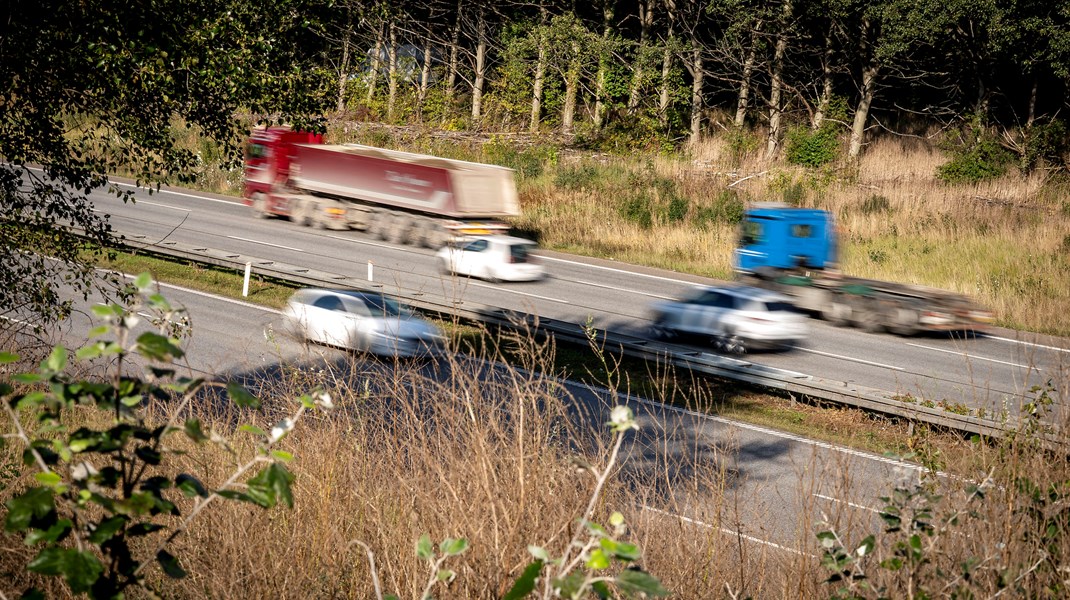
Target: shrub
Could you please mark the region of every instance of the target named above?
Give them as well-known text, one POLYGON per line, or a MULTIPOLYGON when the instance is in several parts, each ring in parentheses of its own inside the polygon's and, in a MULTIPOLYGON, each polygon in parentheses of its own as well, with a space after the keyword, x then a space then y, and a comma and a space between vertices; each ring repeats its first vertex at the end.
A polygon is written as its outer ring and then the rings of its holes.
POLYGON ((649 229, 653 224, 652 207, 649 195, 643 190, 634 190, 622 203, 619 210, 621 216, 626 220, 639 226, 644 229, 649 229))
POLYGON ((742 221, 745 210, 744 202, 734 190, 723 188, 713 200, 710 206, 704 206, 699 208, 694 219, 696 224, 704 227, 711 223, 721 223, 731 225, 737 225, 742 221))
POLYGON ((1004 175, 1013 158, 1012 153, 1001 146, 995 138, 977 123, 959 134, 959 139, 942 145, 951 155, 951 160, 937 168, 937 176, 944 181, 950 183, 974 183, 1004 175))
POLYGON ((838 157, 840 150, 840 144, 833 124, 827 124, 815 131, 807 127, 798 127, 788 132, 786 147, 786 157, 790 163, 813 167, 818 167, 833 162, 838 157))
POLYGON ((864 200, 861 204, 859 208, 862 214, 868 215, 886 213, 891 211, 890 202, 887 197, 877 194, 873 194, 864 200))

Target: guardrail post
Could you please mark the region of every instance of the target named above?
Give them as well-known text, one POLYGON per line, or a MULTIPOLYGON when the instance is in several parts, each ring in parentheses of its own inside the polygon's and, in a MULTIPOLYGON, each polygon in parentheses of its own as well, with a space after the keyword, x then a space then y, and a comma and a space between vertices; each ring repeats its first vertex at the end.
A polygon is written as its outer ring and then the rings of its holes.
POLYGON ((249 284, 251 272, 251 262, 246 262, 245 267, 242 293, 243 297, 248 297, 249 284))
POLYGON ((372 282, 374 281, 373 276, 373 263, 370 259, 368 262, 367 271, 367 280, 368 282, 372 282))

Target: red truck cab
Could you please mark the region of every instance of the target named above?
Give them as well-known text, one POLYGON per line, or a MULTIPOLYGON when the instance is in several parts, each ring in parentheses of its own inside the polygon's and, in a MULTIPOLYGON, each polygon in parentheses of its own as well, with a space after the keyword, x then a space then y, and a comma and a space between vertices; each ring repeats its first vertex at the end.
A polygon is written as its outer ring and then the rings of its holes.
POLYGON ((274 190, 279 186, 285 185, 289 179, 295 144, 323 144, 323 138, 321 134, 293 130, 283 127, 255 129, 246 145, 245 154, 245 185, 243 195, 246 205, 252 205, 255 199, 259 197, 269 201, 274 190))

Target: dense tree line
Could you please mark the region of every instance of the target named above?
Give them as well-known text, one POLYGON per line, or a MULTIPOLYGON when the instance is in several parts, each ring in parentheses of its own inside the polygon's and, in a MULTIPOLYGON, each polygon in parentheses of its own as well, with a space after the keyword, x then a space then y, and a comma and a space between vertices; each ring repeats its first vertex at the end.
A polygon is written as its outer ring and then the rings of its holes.
POLYGON ((848 155, 859 156, 873 128, 916 134, 915 127, 974 122, 1004 133, 1004 143, 1025 157, 1032 130, 1056 122, 1065 104, 1070 70, 1070 2, 1039 0, 601 0, 585 3, 540 0, 496 3, 443 0, 400 2, 342 0, 325 9, 333 16, 325 19, 326 64, 337 76, 337 108, 372 109, 375 117, 393 121, 432 117, 447 122, 465 108, 465 125, 514 129, 600 132, 613 127, 696 140, 709 131, 760 124, 767 133, 766 153, 778 154, 788 127, 838 125, 849 139, 848 155))

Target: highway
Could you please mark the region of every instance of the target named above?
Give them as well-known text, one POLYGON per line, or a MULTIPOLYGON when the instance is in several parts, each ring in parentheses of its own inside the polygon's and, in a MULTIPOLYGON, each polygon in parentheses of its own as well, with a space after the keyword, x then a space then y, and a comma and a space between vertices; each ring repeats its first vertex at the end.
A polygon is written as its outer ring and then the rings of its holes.
MULTIPOLYGON (((210 247, 364 279, 369 272, 385 291, 406 289, 455 302, 470 302, 525 311, 547 318, 582 324, 590 318, 597 327, 632 335, 646 336, 649 304, 657 300, 677 296, 691 286, 718 282, 688 275, 545 251, 539 255, 551 277, 541 282, 518 284, 490 283, 440 274, 431 250, 394 245, 359 232, 321 231, 301 227, 282 219, 258 219, 237 199, 169 189, 153 194, 138 189, 136 204, 124 204, 103 192, 93 196, 98 211, 107 213, 117 231, 141 234, 154 241, 168 240, 210 247)), ((960 404, 994 414, 1005 409, 1016 410, 1023 398, 1033 397, 1032 388, 1052 382, 1061 391, 1070 379, 1070 341, 999 328, 984 336, 935 335, 907 338, 836 328, 813 319, 811 337, 802 347, 787 352, 751 353, 744 360, 780 369, 884 390, 916 400, 960 404)), ((695 346, 694 351, 710 351, 708 347, 695 346)))
MULTIPOLYGON (((750 555, 760 552, 785 561, 819 552, 814 535, 824 518, 848 528, 871 528, 883 504, 878 498, 889 495, 895 484, 915 480, 921 472, 916 465, 717 417, 567 381, 559 381, 577 419, 589 419, 590 430, 604 433, 609 409, 618 404, 631 405, 642 428, 628 439, 621 456, 622 477, 638 482, 633 488, 636 507, 643 517, 675 526, 654 529, 674 536, 680 525, 710 530, 699 535, 722 540, 731 547, 746 545, 750 555)), ((287 336, 278 311, 249 303, 163 284, 160 291, 173 305, 185 308, 189 335, 183 346, 187 354, 179 374, 241 380, 252 388, 275 389, 282 373, 295 366, 329 367, 328 371, 364 377, 370 371, 397 368, 390 360, 380 361, 320 346, 307 346, 287 336)), ((85 303, 78 298, 76 310, 63 329, 61 341, 73 350, 86 342, 86 333, 95 323, 89 305, 102 301, 95 296, 85 303)), ((506 366, 455 356, 456 363, 484 378, 513 376, 506 366)), ((429 378, 449 377, 450 361, 413 365, 429 378)), ((146 318, 135 326, 134 335, 153 327, 146 318)))

